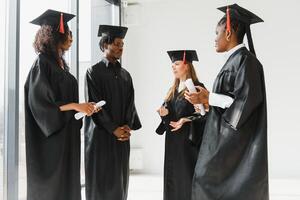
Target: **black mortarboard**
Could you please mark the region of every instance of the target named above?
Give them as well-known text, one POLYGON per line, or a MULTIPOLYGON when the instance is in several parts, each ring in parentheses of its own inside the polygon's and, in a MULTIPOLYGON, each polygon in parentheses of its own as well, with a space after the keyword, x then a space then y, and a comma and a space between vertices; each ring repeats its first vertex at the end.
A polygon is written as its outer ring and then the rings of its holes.
POLYGON ((105 36, 105 35, 117 38, 122 38, 123 40, 127 32, 128 28, 126 27, 119 26, 105 25, 101 25, 99 26, 98 35, 100 37, 105 36))
POLYGON ((71 20, 71 19, 75 17, 75 15, 58 11, 49 9, 46 11, 41 15, 29 23, 42 26, 43 25, 49 25, 57 29, 60 33, 64 33, 64 29, 66 25, 67 27, 67 22, 71 20))
POLYGON ((176 50, 174 51, 167 51, 168 54, 172 62, 173 63, 179 60, 181 60, 185 62, 187 61, 191 63, 194 61, 198 61, 198 59, 197 52, 194 50, 176 50))
POLYGON ((237 4, 232 4, 234 5, 231 5, 220 7, 217 9, 219 10, 225 13, 226 13, 227 22, 227 29, 230 29, 229 25, 230 27, 230 19, 234 19, 238 20, 246 25, 246 31, 248 42, 249 48, 252 53, 255 54, 254 46, 253 44, 251 32, 250 27, 251 24, 259 23, 264 21, 259 17, 253 13, 246 9, 241 7, 237 4))
POLYGON ((108 2, 112 4, 117 5, 119 6, 120 4, 120 0, 105 0, 108 2))
POLYGON ((253 24, 261 22, 263 22, 263 20, 259 17, 253 13, 246 9, 241 7, 237 4, 234 4, 232 5, 220 7, 218 9, 223 12, 226 13, 228 7, 230 10, 230 16, 233 18, 235 18, 245 23, 246 24, 253 24))

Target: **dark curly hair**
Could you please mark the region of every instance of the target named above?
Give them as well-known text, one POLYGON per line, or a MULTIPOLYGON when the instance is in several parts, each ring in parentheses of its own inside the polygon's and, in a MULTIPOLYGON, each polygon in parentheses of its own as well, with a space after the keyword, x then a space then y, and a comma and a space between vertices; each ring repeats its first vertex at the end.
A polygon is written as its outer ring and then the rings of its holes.
MULTIPOLYGON (((36 53, 43 53, 55 59, 58 64, 59 62, 59 54, 57 48, 58 44, 61 44, 66 42, 70 33, 72 37, 72 32, 70 31, 68 26, 65 26, 65 32, 63 35, 51 26, 47 25, 42 25, 40 29, 37 31, 33 45, 34 48, 36 53)), ((64 64, 65 64, 65 60, 63 59, 64 64)))

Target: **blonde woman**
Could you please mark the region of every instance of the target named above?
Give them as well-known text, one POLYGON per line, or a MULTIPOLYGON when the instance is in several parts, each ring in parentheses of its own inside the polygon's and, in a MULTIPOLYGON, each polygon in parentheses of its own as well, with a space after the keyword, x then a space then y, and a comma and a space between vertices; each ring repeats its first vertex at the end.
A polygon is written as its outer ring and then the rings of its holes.
POLYGON ((184 93, 186 90, 184 82, 186 79, 191 78, 195 85, 203 87, 205 86, 199 82, 192 61, 198 61, 198 57, 196 51, 192 50, 182 50, 178 51, 169 51, 168 53, 172 62, 172 67, 175 79, 174 83, 166 96, 164 105, 157 110, 162 119, 162 121, 156 131, 160 136, 166 132, 165 141, 164 183, 164 200, 177 200, 190 199, 191 195, 191 185, 200 144, 203 130, 205 125, 205 117, 201 117, 201 115, 196 114, 194 106, 184 98, 184 93))

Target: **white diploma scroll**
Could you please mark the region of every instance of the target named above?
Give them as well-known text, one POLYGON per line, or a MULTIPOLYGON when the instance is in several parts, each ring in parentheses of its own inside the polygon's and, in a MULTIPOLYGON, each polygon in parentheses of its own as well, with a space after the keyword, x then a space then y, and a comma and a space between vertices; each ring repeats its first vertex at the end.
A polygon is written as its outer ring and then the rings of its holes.
MULTIPOLYGON (((84 117, 85 115, 86 117, 86 113, 80 112, 79 112, 74 115, 74 116, 76 120, 78 120, 84 117)), ((100 102, 96 103, 95 108, 96 109, 100 108, 106 104, 106 102, 102 100, 103 101, 98 101, 100 102)))
MULTIPOLYGON (((197 91, 192 80, 193 79, 187 79, 185 82, 185 84, 187 88, 189 91, 190 92, 195 93, 193 92, 197 92, 197 91)), ((200 109, 200 113, 203 117, 204 116, 206 112, 205 111, 203 104, 199 104, 195 105, 200 109)))

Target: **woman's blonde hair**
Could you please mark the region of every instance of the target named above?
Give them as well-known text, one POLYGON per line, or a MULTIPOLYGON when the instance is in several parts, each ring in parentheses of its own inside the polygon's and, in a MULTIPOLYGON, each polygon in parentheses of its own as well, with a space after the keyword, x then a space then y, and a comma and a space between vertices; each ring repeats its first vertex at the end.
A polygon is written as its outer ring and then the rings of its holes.
MULTIPOLYGON (((175 78, 174 82, 172 86, 167 94, 166 99, 165 97, 165 102, 167 102, 173 99, 175 95, 177 88, 179 87, 180 81, 178 78, 175 78)), ((191 78, 194 83, 194 84, 199 83, 199 81, 194 67, 192 63, 188 62, 187 63, 188 68, 187 73, 187 77, 185 78, 191 78)), ((180 93, 181 97, 184 93, 186 89, 182 91, 180 93)))

